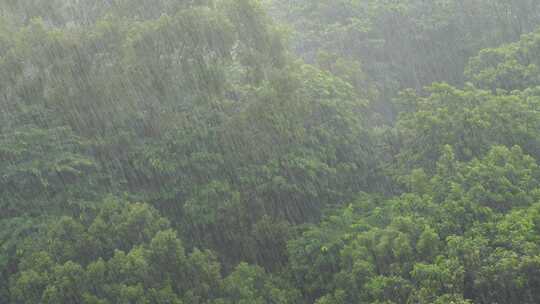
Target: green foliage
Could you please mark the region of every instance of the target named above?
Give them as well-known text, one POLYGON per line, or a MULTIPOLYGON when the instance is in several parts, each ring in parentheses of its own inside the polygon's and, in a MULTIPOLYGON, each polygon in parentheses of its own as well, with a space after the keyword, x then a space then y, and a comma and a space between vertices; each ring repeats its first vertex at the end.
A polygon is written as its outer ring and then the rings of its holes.
POLYGON ((191 1, 145 0, 78 1, 71 0, 0 0, 0 303, 58 303, 107 304, 119 303, 198 304, 268 303, 293 304, 404 303, 437 304, 540 303, 540 74, 538 58, 540 6, 535 0, 361 0, 195 0, 191 1))
POLYGON ((50 226, 44 233, 46 237, 36 236, 29 240, 20 260, 18 273, 11 278, 10 290, 14 301, 18 303, 120 303, 128 302, 145 303, 207 303, 207 299, 215 299, 220 303, 251 303, 254 299, 262 303, 269 301, 277 303, 296 303, 299 296, 295 290, 287 287, 282 280, 270 278, 262 268, 242 264, 222 282, 219 264, 212 253, 196 249, 187 254, 175 231, 168 229, 168 222, 158 215, 156 210, 145 204, 121 203, 111 199, 102 206, 94 219, 89 222, 65 217, 50 226), (219 302, 224 295, 227 302, 219 302))
POLYGON ((398 100, 404 110, 400 115, 397 122, 398 139, 402 148, 397 155, 399 170, 408 170, 419 166, 429 171, 434 170, 436 161, 446 145, 451 145, 454 149, 455 157, 460 160, 467 160, 484 155, 494 145, 504 145, 508 147, 519 145, 529 154, 538 159, 540 148, 540 141, 537 131, 540 127, 540 114, 534 91, 517 92, 509 95, 494 95, 487 92, 468 87, 463 90, 458 89, 445 84, 435 84, 428 88, 429 95, 425 97, 417 95, 410 91, 405 92, 398 100))
POLYGON ((522 36, 519 42, 508 44, 495 48, 484 49, 476 56, 471 58, 465 72, 468 78, 478 87, 493 90, 504 90, 508 91, 519 90, 538 86, 539 82, 538 76, 539 70, 538 53, 540 49, 540 33, 537 31, 522 36))
POLYGON ((300 298, 300 294, 293 289, 288 288, 284 283, 274 279, 266 274, 262 268, 241 263, 236 268, 224 281, 224 286, 227 296, 228 301, 222 303, 237 303, 241 304, 254 303, 258 304, 271 303, 285 304, 288 303, 299 303, 300 298))
POLYGON ((463 162, 456 161, 450 147, 437 163, 437 172, 430 176, 418 169, 409 177, 411 192, 392 199, 380 201, 377 197, 363 195, 353 204, 326 218, 318 227, 310 227, 298 238, 289 242, 290 262, 298 286, 312 299, 318 299, 317 303, 337 302, 420 303, 466 303, 466 298, 483 303, 520 299, 516 303, 535 303, 536 297, 531 288, 535 277, 521 274, 521 267, 529 267, 532 272, 538 246, 533 220, 537 214, 539 174, 537 162, 517 147, 510 149, 495 145, 484 158, 463 162), (511 280, 501 278, 508 286, 495 286, 489 284, 498 284, 493 276, 502 274, 508 271, 514 271, 508 278, 519 277, 511 280), (493 269, 493 265, 498 263, 513 270, 493 269), (529 266, 520 266, 521 259, 527 259, 529 266), (494 290, 510 290, 514 290, 497 294, 494 290))
MULTIPOLYGON (((522 35, 535 30, 540 20, 540 7, 535 0, 477 0, 467 1, 445 0, 430 1, 416 0, 399 0, 395 1, 377 0, 354 1, 350 0, 331 1, 327 0, 270 0, 272 14, 290 25, 293 33, 292 44, 297 53, 310 62, 317 62, 318 53, 325 53, 337 56, 341 59, 361 66, 369 81, 364 83, 362 90, 367 91, 372 87, 377 87, 384 107, 389 108, 388 99, 392 98, 397 90, 411 87, 419 90, 433 82, 446 82, 454 84, 462 84, 464 80, 463 71, 469 58, 485 47, 492 47, 501 43, 515 41, 522 35)), ((351 79, 341 72, 335 74, 351 79)))

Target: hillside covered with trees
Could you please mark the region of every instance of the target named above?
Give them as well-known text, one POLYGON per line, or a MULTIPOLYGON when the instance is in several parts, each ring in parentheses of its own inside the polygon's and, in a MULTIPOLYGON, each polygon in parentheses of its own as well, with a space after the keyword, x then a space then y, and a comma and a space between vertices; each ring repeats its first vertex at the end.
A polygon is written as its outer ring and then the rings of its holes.
POLYGON ((531 0, 57 0, 0 0, 0 303, 29 304, 461 304, 540 304, 540 2, 531 0))

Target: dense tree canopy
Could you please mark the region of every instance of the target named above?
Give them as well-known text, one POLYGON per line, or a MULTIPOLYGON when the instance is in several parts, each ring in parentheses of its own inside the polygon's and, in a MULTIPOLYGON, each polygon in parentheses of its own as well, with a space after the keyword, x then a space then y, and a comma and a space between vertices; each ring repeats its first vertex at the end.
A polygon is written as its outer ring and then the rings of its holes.
POLYGON ((47 303, 272 304, 426 303, 447 304, 540 303, 540 4, 533 0, 393 0, 151 0, 76 1, 72 0, 0 0, 0 303, 47 303))

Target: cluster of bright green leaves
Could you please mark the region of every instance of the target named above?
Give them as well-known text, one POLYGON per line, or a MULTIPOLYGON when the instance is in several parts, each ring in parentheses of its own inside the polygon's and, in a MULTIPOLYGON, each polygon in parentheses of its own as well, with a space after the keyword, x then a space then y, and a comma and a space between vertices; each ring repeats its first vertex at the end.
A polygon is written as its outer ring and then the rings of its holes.
POLYGON ((419 96, 410 90, 405 92, 396 100, 402 109, 399 115, 396 127, 397 145, 401 147, 397 156, 397 162, 400 169, 418 167, 431 171, 435 168, 435 163, 443 151, 445 145, 452 145, 457 159, 466 160, 484 155, 493 145, 504 145, 508 147, 515 145, 521 146, 526 153, 538 159, 540 155, 540 138, 538 132, 540 125, 539 101, 536 89, 531 89, 521 92, 515 92, 511 94, 496 94, 470 87, 460 89, 444 84, 435 84, 427 89, 427 96, 419 96))
POLYGON ((352 303, 359 302, 382 303, 466 303, 465 298, 480 303, 504 302, 511 303, 536 303, 540 295, 535 292, 538 254, 540 248, 535 230, 538 205, 540 198, 540 170, 535 160, 516 147, 511 149, 495 145, 484 158, 463 162, 456 161, 450 146, 440 159, 435 174, 429 176, 421 170, 414 171, 409 178, 410 192, 391 199, 364 194, 347 207, 332 212, 320 225, 307 228, 300 237, 290 242, 288 246, 291 266, 298 288, 318 303, 352 303))
POLYGON ((478 87, 493 90, 505 90, 507 91, 520 90, 538 86, 540 82, 538 78, 540 74, 538 56, 540 49, 540 33, 537 31, 523 36, 518 42, 508 44, 495 48, 490 48, 482 50, 479 54, 471 59, 466 69, 465 73, 472 82, 478 87))
POLYGON ((12 303, 217 303, 294 303, 300 294, 273 277, 259 267, 240 264, 227 278, 222 278, 220 264, 211 252, 194 249, 191 253, 186 253, 182 242, 170 227, 169 222, 158 214, 157 210, 145 204, 121 202, 110 197, 94 212, 94 216, 87 214, 80 219, 62 217, 37 234, 26 239, 24 247, 17 253, 19 260, 17 274, 10 278, 10 289, 12 303))

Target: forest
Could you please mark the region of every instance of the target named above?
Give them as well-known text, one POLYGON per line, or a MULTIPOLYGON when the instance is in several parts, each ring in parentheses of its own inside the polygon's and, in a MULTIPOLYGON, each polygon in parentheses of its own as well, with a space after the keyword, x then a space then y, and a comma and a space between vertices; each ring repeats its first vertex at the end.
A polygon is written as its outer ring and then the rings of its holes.
POLYGON ((0 303, 31 304, 540 304, 540 0, 0 0, 0 303))

